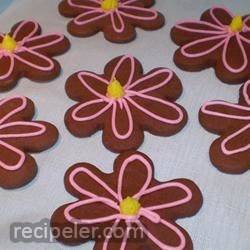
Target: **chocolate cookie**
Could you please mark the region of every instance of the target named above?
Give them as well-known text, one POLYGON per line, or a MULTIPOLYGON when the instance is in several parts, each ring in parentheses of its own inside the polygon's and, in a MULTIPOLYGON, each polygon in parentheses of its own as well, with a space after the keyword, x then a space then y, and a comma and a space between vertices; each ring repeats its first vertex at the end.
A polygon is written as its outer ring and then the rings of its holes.
POLYGON ((38 23, 31 21, 21 21, 12 28, 9 34, 0 33, 0 91, 5 91, 15 86, 19 78, 26 77, 35 81, 48 81, 58 76, 60 72, 60 64, 50 57, 64 53, 68 50, 70 45, 68 40, 63 34, 53 33, 45 35, 41 35, 41 28, 38 23))
POLYGON ((209 131, 220 135, 220 138, 214 141, 210 149, 210 157, 213 164, 220 170, 227 173, 236 174, 242 173, 250 169, 250 80, 241 87, 239 104, 233 104, 223 101, 211 101, 204 104, 200 111, 199 116, 201 124, 209 131))
POLYGON ((23 186, 29 182, 35 177, 37 170, 36 161, 26 152, 39 152, 48 149, 57 141, 58 135, 58 131, 52 124, 42 121, 31 121, 34 114, 34 105, 32 101, 25 97, 21 96, 16 96, 14 97, 6 98, 0 101, 0 187, 7 189, 17 188, 23 186))
POLYGON ((73 166, 68 170, 65 176, 65 186, 68 192, 77 198, 77 201, 62 206, 55 211, 51 219, 51 224, 52 232, 56 240, 69 245, 75 245, 82 244, 90 240, 96 240, 94 250, 140 250, 145 249, 149 250, 168 249, 189 250, 193 249, 191 238, 185 230, 176 223, 177 218, 189 217, 197 213, 202 204, 202 195, 199 189, 192 181, 185 179, 178 179, 166 182, 160 182, 154 179, 154 169, 152 161, 145 155, 139 152, 134 151, 121 154, 116 160, 114 164, 114 172, 110 174, 104 173, 94 166, 87 163, 80 163, 73 166))
POLYGON ((59 6, 59 12, 63 15, 74 19, 68 23, 68 30, 72 35, 80 37, 86 37, 91 36, 101 31, 104 33, 104 37, 111 42, 122 43, 128 42, 136 38, 136 33, 135 28, 138 27, 147 30, 153 30, 161 28, 165 24, 165 19, 163 15, 153 9, 149 9, 150 6, 154 4, 154 0, 80 0, 63 0, 59 6))
POLYGON ((199 71, 210 67, 214 68, 218 78, 224 82, 232 84, 246 82, 250 77, 250 15, 244 16, 235 16, 227 9, 219 7, 213 7, 202 14, 200 21, 193 20, 189 20, 177 23, 171 32, 172 40, 181 47, 175 52, 174 59, 176 65, 185 70, 190 71, 199 71))
POLYGON ((126 55, 114 59, 109 62, 104 69, 104 74, 100 75, 86 71, 77 72, 68 78, 66 85, 66 91, 69 97, 79 103, 69 109, 65 116, 65 122, 67 127, 72 134, 78 137, 86 137, 90 136, 99 130, 103 130, 103 144, 110 150, 116 152, 120 152, 132 149, 136 149, 142 144, 144 137, 144 130, 148 131, 153 134, 161 136, 170 136, 180 131, 185 125, 187 121, 187 115, 184 108, 173 102, 182 94, 182 86, 180 81, 177 77, 171 70, 164 68, 157 68, 145 74, 139 61, 133 57, 126 55))

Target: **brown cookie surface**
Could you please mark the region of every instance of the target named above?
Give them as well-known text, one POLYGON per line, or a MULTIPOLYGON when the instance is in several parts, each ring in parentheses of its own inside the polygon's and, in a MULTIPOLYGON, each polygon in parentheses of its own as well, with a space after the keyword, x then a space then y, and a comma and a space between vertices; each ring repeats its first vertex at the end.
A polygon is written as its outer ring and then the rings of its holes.
POLYGON ((32 156, 27 153, 29 152, 38 152, 43 151, 51 147, 57 141, 58 135, 57 129, 50 123, 42 121, 31 121, 34 114, 34 105, 32 101, 25 97, 21 96, 14 96, 16 97, 5 98, 0 101, 0 187, 7 189, 17 188, 23 186, 29 182, 35 177, 37 170, 37 166, 35 161, 32 156))
POLYGON ((236 174, 243 173, 250 169, 250 81, 248 81, 240 88, 240 98, 238 104, 229 103, 224 101, 211 101, 204 104, 201 109, 199 115, 200 122, 204 128, 213 133, 220 134, 219 138, 213 142, 210 148, 210 157, 213 164, 220 170, 227 173, 236 174))
POLYGON ((78 199, 77 201, 64 205, 56 210, 52 216, 51 221, 52 232, 57 240, 65 244, 72 245, 82 244, 90 240, 96 241, 94 248, 96 250, 102 250, 106 249, 113 250, 136 250, 145 249, 152 250, 169 249, 188 250, 193 249, 191 238, 186 231, 175 222, 178 218, 189 217, 197 213, 202 204, 202 195, 199 189, 192 181, 185 179, 178 179, 166 182, 160 182, 154 179, 154 169, 152 161, 145 155, 139 152, 132 151, 124 153, 117 157, 114 164, 114 172, 110 174, 104 173, 94 166, 87 163, 80 163, 73 166, 68 170, 65 176, 65 186, 68 192, 78 199), (66 237, 64 233, 66 228, 69 232, 66 237), (137 235, 133 233, 137 230, 137 235), (119 230, 119 237, 117 230, 119 230))
POLYGON ((125 55, 111 60, 105 67, 104 74, 100 75, 86 71, 76 73, 69 77, 66 83, 66 91, 69 97, 79 103, 69 109, 65 116, 65 123, 70 132, 77 137, 86 137, 90 136, 99 130, 103 130, 103 144, 110 150, 116 152, 122 152, 127 150, 136 149, 142 144, 144 137, 144 130, 156 135, 163 136, 169 136, 177 133, 184 127, 187 121, 187 114, 184 108, 173 102, 182 94, 182 86, 180 81, 176 75, 171 70, 164 68, 157 68, 145 74, 139 61, 131 56, 125 55))
POLYGON ((138 27, 147 30, 153 30, 161 28, 165 22, 164 16, 155 10, 148 8, 154 4, 154 0, 80 0, 63 0, 59 6, 59 12, 64 16, 72 18, 74 19, 68 23, 68 30, 72 35, 80 37, 86 37, 91 36, 101 31, 104 33, 104 37, 111 42, 122 43, 128 42, 136 38, 136 33, 135 28, 138 27))
POLYGON ((26 20, 14 25, 9 34, 0 33, 0 91, 5 91, 15 86, 19 78, 26 77, 35 81, 48 81, 53 79, 59 75, 61 68, 59 63, 51 57, 65 53, 69 48, 70 44, 68 39, 63 34, 55 33, 47 34, 45 35, 41 34, 41 27, 37 22, 26 20))
POLYGON ((172 40, 180 47, 175 53, 174 60, 177 66, 184 70, 191 71, 199 71, 211 67, 213 67, 218 78, 224 82, 231 84, 235 84, 244 82, 250 79, 250 15, 243 16, 236 16, 227 9, 220 7, 213 7, 202 14, 200 20, 190 20, 179 22, 172 28, 171 33, 172 40))

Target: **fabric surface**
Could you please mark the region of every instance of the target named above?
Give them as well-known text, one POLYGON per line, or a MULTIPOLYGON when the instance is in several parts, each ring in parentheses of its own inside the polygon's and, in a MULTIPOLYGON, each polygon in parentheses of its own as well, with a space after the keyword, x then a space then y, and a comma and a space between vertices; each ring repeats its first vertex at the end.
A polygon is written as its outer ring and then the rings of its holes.
MULTIPOLYGON (((146 132, 145 141, 139 150, 147 154, 155 163, 156 178, 163 181, 179 178, 188 178, 194 181, 200 188, 203 194, 204 203, 199 213, 193 217, 179 220, 178 223, 188 231, 194 243, 194 249, 203 250, 248 250, 250 246, 250 172, 240 175, 230 175, 219 172, 210 162, 208 152, 210 145, 217 136, 205 131, 198 122, 198 112, 201 105, 208 100, 220 99, 237 103, 240 85, 231 86, 222 83, 215 76, 213 68, 197 73, 191 73, 182 71, 175 66, 172 60, 173 54, 177 47, 170 39, 169 34, 171 28, 177 20, 194 18, 198 18, 203 11, 213 5, 225 5, 237 14, 245 14, 250 12, 250 0, 177 0, 173 1, 157 0, 155 7, 166 16, 167 24, 160 30, 149 32, 138 30, 138 36, 136 40, 127 44, 113 44, 106 41, 101 33, 92 37, 83 39, 70 36, 66 30, 66 24, 69 20, 59 15, 57 8, 59 0, 17 0, 4 12, 0 16, 1 32, 8 32, 12 25, 23 19, 33 19, 39 21, 45 33, 54 31, 66 33, 72 44, 70 51, 64 55, 57 57, 61 64, 63 69, 60 77, 51 82, 41 84, 25 79, 20 80, 16 88, 8 92, 0 94, 0 99, 12 95, 25 95, 34 101, 36 105, 36 119, 48 121, 56 125, 60 133, 60 138, 57 144, 50 150, 34 155, 39 167, 38 175, 28 186, 12 191, 0 190, 0 210, 1 214, 0 231, 0 249, 40 249, 92 249, 94 244, 90 243, 77 247, 66 247, 58 243, 49 244, 43 243, 14 243, 10 241, 9 232, 10 225, 14 222, 26 222, 35 223, 45 218, 50 218, 54 210, 63 204, 75 200, 65 190, 63 180, 64 174, 68 167, 77 162, 89 162, 100 167, 103 171, 111 172, 116 155, 105 149, 101 142, 101 136, 100 132, 89 138, 83 139, 78 139, 72 136, 66 129, 64 125, 64 112, 75 103, 67 97, 64 88, 65 81, 72 73, 83 69, 101 73, 105 64, 111 59, 117 56, 128 53, 137 57, 143 64, 145 72, 157 67, 168 67, 176 72, 182 81, 184 89, 183 96, 177 101, 187 109, 189 116, 189 121, 186 127, 176 135, 168 138, 152 136, 146 132)), ((0 6, 7 1, 0 0, 0 6)))

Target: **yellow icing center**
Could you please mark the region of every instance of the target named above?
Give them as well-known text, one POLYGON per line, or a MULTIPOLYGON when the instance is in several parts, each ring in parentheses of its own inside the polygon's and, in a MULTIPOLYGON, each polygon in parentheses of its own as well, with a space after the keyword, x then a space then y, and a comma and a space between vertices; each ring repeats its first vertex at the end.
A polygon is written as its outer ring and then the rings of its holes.
POLYGON ((242 16, 235 16, 232 21, 230 25, 230 27, 231 31, 236 32, 241 32, 243 28, 243 23, 242 16))
POLYGON ((118 0, 103 0, 101 4, 101 8, 105 11, 110 11, 116 9, 118 6, 118 0))
POLYGON ((116 100, 122 98, 124 95, 125 94, 124 89, 118 80, 115 79, 108 85, 107 90, 107 97, 111 98, 116 100))
POLYGON ((1 48, 9 52, 14 52, 17 46, 17 42, 9 35, 7 35, 9 34, 5 35, 1 44, 0 43, 0 48, 1 48))
POLYGON ((120 213, 124 215, 130 216, 134 216, 137 215, 141 207, 141 206, 138 200, 134 198, 128 197, 127 198, 123 200, 120 204, 120 213))

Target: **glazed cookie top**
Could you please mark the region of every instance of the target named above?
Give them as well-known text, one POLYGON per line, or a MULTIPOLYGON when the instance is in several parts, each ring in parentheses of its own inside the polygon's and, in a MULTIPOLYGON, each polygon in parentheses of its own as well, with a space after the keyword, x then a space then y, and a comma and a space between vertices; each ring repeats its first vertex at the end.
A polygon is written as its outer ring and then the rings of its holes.
POLYGON ((102 30, 104 33, 106 39, 112 42, 127 42, 133 40, 135 37, 135 27, 139 27, 147 30, 151 30, 163 27, 165 19, 161 14, 154 10, 149 8, 154 2, 154 0, 102 0, 84 0, 80 1, 74 0, 63 0, 59 6, 59 10, 61 14, 67 17, 75 17, 69 24, 68 27, 69 32, 74 35, 83 37, 92 35, 102 30))
MULTIPOLYGON (((135 151, 122 154, 116 159, 114 166, 114 172, 110 174, 103 173, 93 166, 87 163, 77 164, 69 169, 65 177, 65 181, 66 189, 80 200, 63 206, 56 211, 52 217, 52 226, 61 225, 61 229, 73 224, 80 226, 85 226, 92 227, 104 224, 110 227, 115 231, 118 226, 124 229, 124 236, 117 239, 110 233, 108 237, 97 240, 94 249, 106 250, 104 249, 116 250, 125 249, 129 250, 140 249, 174 249, 178 250, 187 249, 192 249, 192 242, 186 231, 174 222, 179 218, 193 215, 198 211, 202 203, 202 196, 198 188, 192 181, 185 179, 179 179, 161 183, 154 179, 154 169, 152 161, 145 155, 135 151), (137 239, 130 237, 129 231, 137 228, 141 230, 144 238, 137 239)), ((71 243, 62 237, 58 239, 65 243, 71 243)), ((81 227, 76 227, 78 231, 81 227)), ((81 243, 81 238, 78 243, 81 243)))
POLYGON ((34 21, 24 20, 13 26, 9 34, 0 33, 0 89, 8 89, 19 76, 26 76, 28 73, 28 77, 36 79, 35 72, 53 72, 56 66, 54 61, 51 57, 65 52, 69 47, 69 43, 66 37, 62 34, 56 33, 52 33, 44 35, 41 35, 41 29, 38 23, 34 21), (27 72, 34 72, 34 77, 32 74, 27 72))
POLYGON ((103 144, 113 151, 119 152, 139 147, 143 140, 143 129, 155 134, 164 136, 174 134, 181 130, 186 123, 187 119, 186 111, 179 105, 173 102, 179 97, 182 91, 182 86, 179 80, 176 76, 173 71, 165 68, 157 68, 144 75, 141 65, 138 60, 131 56, 127 55, 112 59, 106 66, 103 75, 99 75, 86 71, 79 72, 73 75, 67 80, 66 87, 66 91, 71 98, 79 102, 67 112, 65 119, 67 127, 74 135, 82 137, 90 135, 103 128, 103 144))
POLYGON ((234 157, 234 161, 232 158, 232 164, 228 165, 235 165, 234 168, 230 167, 227 170, 233 173, 241 173, 247 171, 250 167, 250 79, 242 87, 240 91, 240 97, 239 104, 235 104, 223 101, 211 101, 204 104, 201 109, 200 114, 200 118, 202 125, 210 131, 218 133, 223 137, 219 140, 220 150, 225 156, 229 157, 234 157), (241 160, 243 162, 237 162, 241 160))
MULTIPOLYGON (((250 76, 250 19, 250 15, 244 16, 235 15, 226 8, 218 7, 213 7, 203 13, 200 20, 189 20, 178 22, 172 30, 172 38, 177 44, 181 46, 180 53, 184 56, 191 59, 200 58, 206 58, 211 61, 216 60, 218 64, 222 64, 225 71, 231 74, 244 74, 244 79, 247 80, 250 76), (214 54, 217 52, 219 53, 218 57, 214 54)), ((219 67, 217 64, 217 71, 219 67)))

